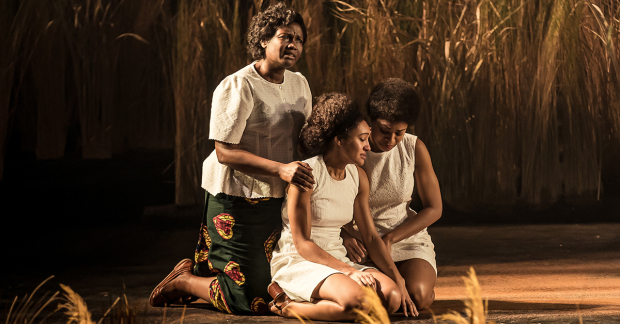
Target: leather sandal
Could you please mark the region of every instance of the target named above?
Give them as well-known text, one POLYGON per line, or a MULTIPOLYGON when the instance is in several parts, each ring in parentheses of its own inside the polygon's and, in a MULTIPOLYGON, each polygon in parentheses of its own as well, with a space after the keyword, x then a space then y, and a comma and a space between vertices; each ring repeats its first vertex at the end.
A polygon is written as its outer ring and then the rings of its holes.
POLYGON ((197 298, 190 296, 186 296, 171 300, 164 296, 162 293, 163 287, 179 276, 184 273, 191 273, 194 266, 194 262, 190 259, 183 259, 176 265, 172 271, 163 281, 158 284, 152 292, 149 299, 149 304, 154 307, 162 307, 167 305, 176 304, 185 304, 197 300, 197 298))
POLYGON ((273 299, 269 304, 270 311, 274 306, 279 312, 273 312, 283 317, 283 309, 289 305, 292 301, 278 284, 277 282, 271 282, 268 287, 268 292, 273 299))

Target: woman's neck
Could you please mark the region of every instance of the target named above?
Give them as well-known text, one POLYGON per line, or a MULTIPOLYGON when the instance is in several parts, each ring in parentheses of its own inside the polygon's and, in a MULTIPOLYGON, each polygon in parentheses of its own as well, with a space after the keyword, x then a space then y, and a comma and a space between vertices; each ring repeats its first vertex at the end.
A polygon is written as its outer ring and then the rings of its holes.
POLYGON ((345 169, 348 163, 341 158, 336 150, 329 150, 323 154, 323 160, 326 166, 328 172, 331 177, 336 180, 343 180, 346 174, 345 169))
POLYGON ((285 68, 278 68, 273 66, 269 64, 266 60, 263 59, 257 62, 256 62, 254 66, 259 75, 264 79, 269 82, 279 84, 283 83, 285 68))

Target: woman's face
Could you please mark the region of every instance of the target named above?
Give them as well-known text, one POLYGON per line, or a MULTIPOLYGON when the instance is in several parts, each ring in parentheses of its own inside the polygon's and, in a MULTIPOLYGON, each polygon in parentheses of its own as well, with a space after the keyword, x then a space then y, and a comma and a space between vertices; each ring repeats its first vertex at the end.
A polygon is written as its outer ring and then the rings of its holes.
POLYGON ((393 122, 383 119, 378 119, 371 123, 372 130, 370 138, 370 144, 373 152, 387 152, 394 148, 404 137, 408 124, 402 121, 398 122, 393 122))
POLYGON ((342 150, 343 155, 350 161, 347 163, 354 163, 358 165, 363 165, 365 161, 366 157, 366 153, 371 149, 368 141, 370 134, 370 128, 366 122, 362 120, 355 129, 350 132, 349 137, 341 141, 340 145, 342 150))
POLYGON ((297 62, 303 51, 303 33, 299 24, 295 23, 291 23, 291 24, 278 28, 275 34, 271 39, 261 42, 261 44, 265 49, 265 56, 264 60, 269 62, 273 67, 290 68, 297 62))

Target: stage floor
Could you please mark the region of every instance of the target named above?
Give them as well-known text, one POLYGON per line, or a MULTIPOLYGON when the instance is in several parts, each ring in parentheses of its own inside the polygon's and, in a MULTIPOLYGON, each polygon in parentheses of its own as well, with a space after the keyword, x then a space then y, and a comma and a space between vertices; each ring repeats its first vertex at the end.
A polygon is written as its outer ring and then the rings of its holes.
MULTIPOLYGON (((435 244, 439 274, 436 290, 437 299, 431 308, 435 314, 443 314, 450 310, 462 312, 465 288, 461 277, 466 275, 470 266, 476 270, 484 298, 488 299, 489 311, 488 318, 499 323, 579 323, 580 318, 586 323, 620 323, 620 224, 602 224, 524 225, 431 227, 429 231, 435 244)), ((17 304, 41 282, 50 275, 55 275, 35 296, 42 296, 45 291, 53 292, 60 289, 58 283, 68 285, 83 297, 96 322, 119 295, 124 305, 124 293, 135 317, 135 323, 208 323, 294 323, 299 321, 283 319, 275 316, 247 317, 223 314, 205 305, 197 304, 187 308, 173 307, 165 309, 148 307, 147 302, 151 290, 172 268, 181 258, 192 257, 198 231, 187 227, 175 229, 149 226, 139 222, 94 227, 56 229, 45 237, 30 237, 30 243, 7 254, 2 271, 0 298, 2 302, 0 320, 5 320, 11 301, 19 295, 17 304)), ((434 323, 430 311, 423 311, 418 318, 406 318, 397 314, 390 319, 398 323, 434 323)), ((120 315, 109 316, 105 323, 120 323, 120 315)))

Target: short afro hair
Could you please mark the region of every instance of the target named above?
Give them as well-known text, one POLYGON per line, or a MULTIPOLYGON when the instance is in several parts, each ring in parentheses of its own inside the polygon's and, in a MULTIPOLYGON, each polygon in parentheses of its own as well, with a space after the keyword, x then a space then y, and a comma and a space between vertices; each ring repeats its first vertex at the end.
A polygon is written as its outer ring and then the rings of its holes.
POLYGON ((374 87, 369 97, 367 104, 368 116, 372 123, 378 119, 384 119, 393 122, 404 122, 410 125, 414 125, 417 119, 420 109, 420 100, 412 84, 399 78, 390 78, 381 82, 374 87))
POLYGON ((253 60, 259 60, 265 58, 265 50, 261 45, 261 41, 271 39, 275 34, 278 28, 294 23, 299 24, 302 30, 303 36, 302 42, 305 43, 307 35, 306 27, 302 17, 299 13, 287 8, 285 4, 281 2, 267 8, 265 11, 259 13, 253 17, 248 29, 247 38, 247 50, 253 60))
POLYGON ((356 128, 360 122, 364 120, 355 102, 347 95, 340 93, 327 93, 318 97, 306 124, 300 134, 300 153, 303 157, 307 158, 325 153, 329 143, 335 137, 342 139, 348 138, 352 130, 356 128))

